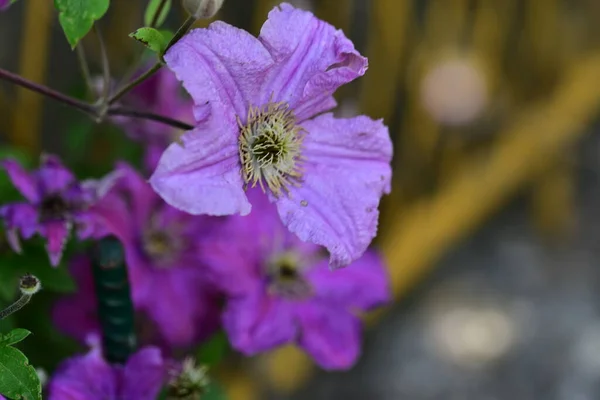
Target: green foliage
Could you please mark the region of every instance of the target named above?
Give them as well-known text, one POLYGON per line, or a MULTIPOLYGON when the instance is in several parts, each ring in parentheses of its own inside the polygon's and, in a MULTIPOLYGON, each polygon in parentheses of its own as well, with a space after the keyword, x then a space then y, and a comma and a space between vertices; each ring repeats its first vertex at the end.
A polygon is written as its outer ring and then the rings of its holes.
POLYGON ((148 27, 144 27, 139 29, 128 35, 138 41, 152 51, 156 53, 161 54, 165 51, 169 41, 165 35, 160 31, 156 29, 148 27))
POLYGON ((66 37, 73 50, 79 41, 90 31, 95 21, 101 18, 108 11, 110 0, 54 0, 55 6, 59 12, 59 21, 62 27, 66 37))
POLYGON ((196 358, 199 364, 206 365, 210 367, 217 365, 228 355, 231 349, 226 335, 222 330, 214 335, 199 348, 196 354, 196 358))
POLYGON ((144 25, 156 28, 160 27, 164 22, 170 10, 172 4, 172 0, 167 0, 164 5, 158 18, 154 18, 163 0, 150 0, 145 12, 144 19, 144 25), (152 23, 156 21, 154 25, 152 23))
POLYGON ((0 393, 10 399, 21 400, 42 400, 41 383, 35 369, 30 365, 26 356, 19 350, 11 346, 26 338, 31 332, 23 329, 16 329, 5 335, 0 335, 0 393))

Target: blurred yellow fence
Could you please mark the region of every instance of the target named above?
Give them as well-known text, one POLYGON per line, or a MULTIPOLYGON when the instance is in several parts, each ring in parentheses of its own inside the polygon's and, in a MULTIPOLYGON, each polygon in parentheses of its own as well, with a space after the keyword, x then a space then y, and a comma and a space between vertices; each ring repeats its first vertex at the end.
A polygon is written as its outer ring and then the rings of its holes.
MULTIPOLYGON (((371 66, 366 76, 351 89, 339 92, 341 107, 385 119, 395 140, 394 192, 383 201, 379 243, 389 264, 395 296, 398 301, 422 279, 447 249, 474 230, 520 190, 529 188, 533 221, 542 234, 556 236, 569 232, 573 212, 574 166, 570 158, 573 145, 585 134, 600 108, 600 4, 594 0, 308 0, 301 2, 363 44, 371 66)), ((222 371, 233 399, 262 398, 260 390, 294 391, 310 377, 312 368, 309 360, 294 348, 285 348, 254 360, 253 368, 245 363, 243 371, 222 371)), ((23 25, 20 72, 35 81, 44 82, 52 4, 46 0, 28 0, 23 25)), ((39 152, 40 99, 19 91, 12 110, 11 142, 39 152)), ((256 33, 276 0, 254 0, 254 13, 247 27, 256 33)), ((123 9, 111 23, 131 25, 132 8, 139 14, 140 2, 113 2, 123 9)), ((125 55, 134 51, 117 34, 109 36, 111 49, 125 55)), ((227 0, 224 19, 246 0, 227 0)), ((2 109, 12 105, 9 101, 0 102, 2 109)), ((378 315, 367 318, 374 323, 378 315)))

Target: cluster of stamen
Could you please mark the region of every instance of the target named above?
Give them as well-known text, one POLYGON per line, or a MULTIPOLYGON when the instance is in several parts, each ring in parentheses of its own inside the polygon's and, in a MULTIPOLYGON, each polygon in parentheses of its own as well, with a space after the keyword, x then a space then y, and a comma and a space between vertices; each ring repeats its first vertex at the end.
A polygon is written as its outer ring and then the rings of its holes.
POLYGON ((156 265, 161 265, 161 263, 172 261, 180 249, 180 242, 169 232, 164 230, 154 229, 148 229, 142 237, 144 250, 147 256, 156 262, 156 265))
POLYGON ((58 194, 55 194, 44 197, 39 207, 40 211, 40 218, 42 221, 59 220, 64 219, 70 210, 70 206, 64 198, 58 194))
POLYGON ((268 263, 269 289, 272 294, 278 295, 289 299, 300 300, 310 297, 312 293, 312 288, 309 283, 305 280, 300 271, 301 265, 300 261, 294 253, 285 252, 275 257, 268 263))
POLYGON ((289 193, 289 185, 298 185, 302 172, 299 163, 301 159, 301 148, 304 135, 303 129, 297 125, 294 113, 284 101, 277 103, 269 103, 263 107, 250 107, 245 125, 238 117, 238 123, 240 128, 239 145, 240 160, 242 165, 242 173, 245 184, 255 187, 258 183, 264 192, 268 188, 277 198, 284 192, 289 193))

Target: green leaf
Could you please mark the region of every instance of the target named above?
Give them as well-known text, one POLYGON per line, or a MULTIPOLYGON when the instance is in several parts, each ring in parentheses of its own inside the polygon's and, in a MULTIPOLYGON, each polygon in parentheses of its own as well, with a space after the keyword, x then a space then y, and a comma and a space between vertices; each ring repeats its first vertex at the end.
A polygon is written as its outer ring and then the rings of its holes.
POLYGON ((145 12, 144 19, 144 25, 151 26, 156 28, 161 26, 164 22, 170 10, 172 4, 172 0, 167 0, 163 7, 160 14, 156 20, 155 26, 152 26, 152 23, 158 10, 158 9, 162 2, 162 0, 150 0, 145 12))
POLYGON ((14 329, 7 334, 0 334, 0 346, 9 346, 13 345, 22 341, 32 333, 25 329, 18 328, 14 329))
POLYGON ((164 35, 159 31, 153 28, 147 27, 139 28, 128 36, 132 37, 143 44, 152 51, 157 53, 162 54, 168 44, 168 41, 164 35))
MULTIPOLYGON (((38 400, 42 400, 41 389, 41 383, 35 370, 29 363, 27 358, 22 352, 15 348, 3 342, 0 345, 0 393, 10 399, 38 400)), ((24 335, 22 333, 17 333, 16 337, 24 335)))
POLYGON ((59 21, 67 39, 73 50, 79 41, 87 34, 92 27, 95 21, 99 19, 105 14, 109 7, 110 0, 54 0, 55 6, 59 12, 59 21))
POLYGON ((196 354, 196 358, 199 364, 203 364, 209 366, 215 366, 224 359, 231 349, 226 335, 222 330, 214 335, 199 348, 196 354))

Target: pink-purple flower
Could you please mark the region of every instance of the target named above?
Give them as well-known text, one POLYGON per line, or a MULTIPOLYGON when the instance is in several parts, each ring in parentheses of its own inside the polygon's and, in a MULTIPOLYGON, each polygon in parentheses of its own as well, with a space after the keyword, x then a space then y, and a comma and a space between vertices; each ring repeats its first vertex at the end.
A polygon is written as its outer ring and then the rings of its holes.
POLYGON ((301 241, 285 229, 278 217, 274 206, 268 203, 265 194, 255 189, 247 192, 254 206, 251 214, 247 217, 233 216, 222 228, 221 234, 213 236, 215 243, 210 244, 212 259, 209 275, 215 284, 228 294, 228 300, 223 313, 223 324, 233 347, 247 355, 253 355, 287 343, 295 343, 311 355, 320 366, 326 369, 345 369, 353 365, 360 352, 362 326, 358 314, 390 301, 390 292, 387 275, 382 261, 374 251, 368 251, 359 259, 343 269, 331 271, 326 258, 319 246, 301 241), (227 246, 221 239, 220 235, 227 237, 236 245, 227 246))
POLYGON ((215 22, 207 28, 192 31, 169 50, 164 59, 194 99, 195 129, 182 135, 182 143, 171 144, 163 155, 150 181, 154 189, 171 205, 192 214, 226 215, 251 213, 251 202, 246 195, 246 188, 259 186, 277 206, 278 214, 285 226, 302 240, 325 246, 330 251, 330 266, 335 267, 347 265, 362 255, 376 234, 379 202, 382 195, 390 191, 392 146, 386 126, 365 116, 339 120, 327 111, 336 106, 333 94, 337 88, 364 74, 367 68, 367 59, 361 56, 343 33, 311 14, 285 3, 272 10, 258 38, 222 22, 215 22))
POLYGON ((117 169, 120 179, 111 192, 93 207, 93 211, 103 223, 108 232, 118 237, 124 246, 134 306, 136 310, 143 313, 157 325, 160 334, 172 347, 189 346, 214 332, 219 327, 219 294, 207 283, 205 262, 200 246, 201 239, 209 235, 215 222, 213 218, 204 216, 191 216, 168 205, 153 192, 149 185, 137 172, 123 163, 117 169))
POLYGON ((80 239, 101 236, 104 232, 88 208, 104 196, 114 182, 116 175, 110 174, 98 181, 92 180, 78 182, 75 177, 61 162, 56 156, 44 155, 39 169, 30 173, 24 170, 17 161, 10 159, 0 161, 0 167, 4 168, 13 184, 27 201, 0 206, 0 216, 5 222, 8 241, 14 251, 21 252, 20 237, 27 239, 37 233, 46 238, 49 257, 52 265, 57 266, 60 261, 63 249, 72 228, 75 227, 80 239))
POLYGON ((77 356, 63 362, 56 371, 48 384, 48 400, 155 400, 163 385, 167 382, 169 365, 163 358, 159 349, 150 347, 144 348, 131 356, 125 365, 109 365, 102 356, 100 348, 96 347, 89 351, 86 355, 77 356))

